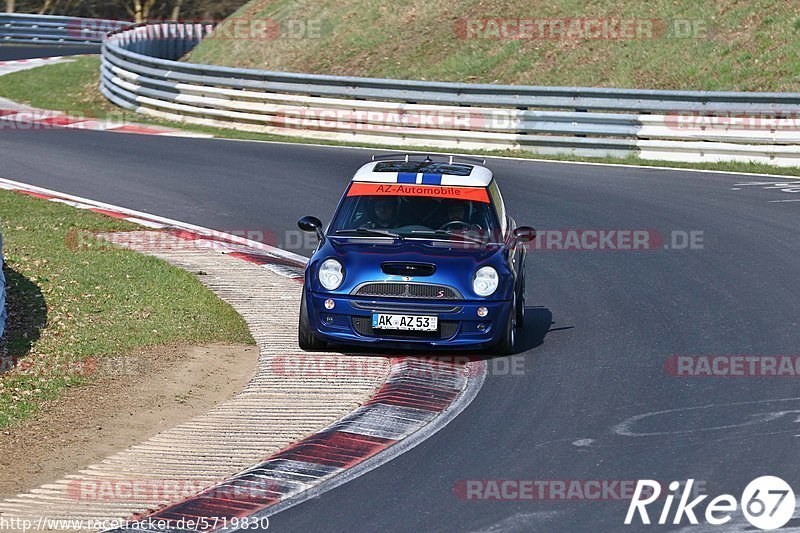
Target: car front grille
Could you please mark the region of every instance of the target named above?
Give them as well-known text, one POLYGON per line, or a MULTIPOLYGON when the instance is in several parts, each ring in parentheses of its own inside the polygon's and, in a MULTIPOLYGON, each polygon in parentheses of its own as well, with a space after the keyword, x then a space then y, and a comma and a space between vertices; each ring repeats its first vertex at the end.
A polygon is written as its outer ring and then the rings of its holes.
POLYGON ((410 312, 435 313, 457 313, 463 310, 463 306, 431 303, 425 303, 415 304, 404 302, 387 302, 360 300, 351 300, 350 303, 356 309, 370 311, 405 313, 410 312))
POLYGON ((453 300, 464 299, 454 288, 442 285, 413 283, 393 282, 376 282, 374 283, 367 283, 357 287, 354 293, 357 296, 391 297, 404 298, 434 299, 439 300, 453 300))
POLYGON ((407 331, 387 330, 383 329, 379 330, 373 330, 371 317, 361 316, 353 316, 352 321, 353 327, 356 332, 361 335, 371 337, 393 338, 402 339, 417 339, 444 340, 452 337, 457 333, 459 321, 439 321, 439 331, 407 331))

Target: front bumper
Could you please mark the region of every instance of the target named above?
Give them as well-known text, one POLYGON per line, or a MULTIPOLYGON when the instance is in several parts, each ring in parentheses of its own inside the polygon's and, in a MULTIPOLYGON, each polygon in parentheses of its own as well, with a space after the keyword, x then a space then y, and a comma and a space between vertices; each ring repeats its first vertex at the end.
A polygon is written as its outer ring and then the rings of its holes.
POLYGON ((319 337, 329 342, 353 345, 405 349, 431 348, 436 349, 472 349, 487 348, 497 343, 505 330, 512 302, 508 301, 476 301, 462 300, 432 301, 428 299, 394 298, 381 298, 345 295, 335 295, 306 291, 310 325, 319 337), (420 332, 372 330, 372 316, 373 312, 438 316, 439 327, 437 332, 420 332), (478 307, 487 307, 488 315, 482 318, 477 315, 478 307), (324 302, 329 299, 334 301, 333 309, 325 309, 324 302))

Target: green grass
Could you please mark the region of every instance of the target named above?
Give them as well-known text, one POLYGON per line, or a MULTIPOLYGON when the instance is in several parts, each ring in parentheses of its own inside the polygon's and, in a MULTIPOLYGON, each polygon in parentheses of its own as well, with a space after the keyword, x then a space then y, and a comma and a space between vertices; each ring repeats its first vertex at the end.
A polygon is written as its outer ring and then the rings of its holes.
POLYGON ((297 29, 288 37, 268 39, 207 38, 187 57, 189 61, 239 67, 287 71, 397 78, 537 85, 566 85, 666 89, 769 91, 796 91, 800 49, 800 4, 794 2, 723 0, 700 2, 693 0, 497 0, 488 3, 476 0, 408 1, 400 5, 369 0, 251 0, 231 17, 241 19, 272 19, 287 27, 321 29, 305 34, 297 29), (652 20, 652 32, 641 32, 636 39, 598 39, 575 37, 556 39, 502 39, 464 38, 465 32, 459 21, 494 18, 548 20, 587 18, 632 21, 652 20))
POLYGON ((37 108, 91 114, 120 112, 120 110, 108 102, 96 88, 99 82, 99 56, 84 56, 75 58, 73 62, 53 64, 0 77, 0 95, 19 102, 33 103, 37 108))
MULTIPOLYGON (((99 91, 99 57, 83 57, 74 62, 47 66, 0 76, 0 96, 36 107, 101 118, 105 117, 114 122, 135 122, 151 124, 209 134, 222 138, 257 141, 271 141, 338 146, 356 146, 373 148, 377 151, 391 149, 406 150, 415 152, 452 153, 452 150, 434 147, 405 147, 401 145, 392 146, 324 140, 248 132, 231 129, 198 125, 157 119, 124 111, 108 102, 99 91), (51 87, 50 92, 40 91, 43 86, 51 87)), ((683 163, 642 160, 635 156, 627 158, 598 158, 576 157, 566 155, 548 156, 520 150, 459 150, 459 153, 489 156, 583 162, 591 162, 653 166, 668 166, 678 168, 784 175, 800 175, 800 168, 778 167, 760 163, 727 162, 723 163, 683 163)))
POLYGON ((119 108, 108 101, 99 91, 100 63, 100 56, 84 56, 73 58, 72 62, 60 63, 0 76, 0 96, 17 102, 31 105, 38 108, 65 112, 75 116, 84 116, 118 122, 161 123, 119 108))
POLYGON ((133 224, 75 208, 0 190, 0 205, 10 317, 7 338, 9 353, 19 359, 16 367, 0 376, 0 427, 5 427, 31 415, 46 401, 57 397, 65 387, 76 386, 92 378, 91 373, 78 371, 81 363, 126 355, 139 347, 216 342, 254 344, 242 318, 229 306, 203 286, 193 275, 157 259, 111 246, 75 246, 77 233, 139 229, 133 224))

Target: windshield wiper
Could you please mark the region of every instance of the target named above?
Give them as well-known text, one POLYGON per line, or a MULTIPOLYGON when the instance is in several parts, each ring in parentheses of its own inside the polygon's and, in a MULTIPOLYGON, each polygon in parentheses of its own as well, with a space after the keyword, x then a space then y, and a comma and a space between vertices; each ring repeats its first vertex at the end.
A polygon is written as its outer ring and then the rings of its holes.
POLYGON ((409 233, 414 234, 424 234, 433 235, 437 237, 446 237, 450 238, 455 237, 462 242, 470 242, 478 244, 483 244, 486 242, 484 240, 479 238, 470 236, 463 234, 452 233, 444 230, 413 230, 409 233))
POLYGON ((392 232, 385 230, 365 228, 359 228, 355 229, 337 230, 334 235, 344 235, 348 234, 363 235, 372 235, 392 238, 399 239, 402 243, 405 240, 403 236, 397 233, 392 232))

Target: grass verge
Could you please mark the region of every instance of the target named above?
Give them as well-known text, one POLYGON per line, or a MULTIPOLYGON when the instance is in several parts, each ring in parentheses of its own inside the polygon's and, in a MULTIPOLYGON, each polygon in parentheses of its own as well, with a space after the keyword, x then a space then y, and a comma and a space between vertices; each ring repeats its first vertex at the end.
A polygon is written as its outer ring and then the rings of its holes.
MULTIPOLYGON (((99 79, 100 61, 98 56, 80 57, 73 62, 51 65, 0 76, 0 96, 39 108, 108 119, 114 122, 135 122, 162 126, 213 135, 217 137, 236 140, 289 142, 294 143, 373 148, 377 151, 392 149, 436 153, 452 153, 453 150, 434 147, 412 147, 353 143, 247 132, 232 129, 204 126, 158 119, 125 111, 108 102, 99 91, 99 79), (48 87, 49 91, 41 91, 42 87, 48 87)), ((760 163, 727 162, 715 163, 687 163, 644 160, 634 156, 627 158, 590 158, 565 155, 550 156, 519 150, 459 150, 460 153, 494 157, 514 157, 543 160, 606 163, 647 166, 667 166, 676 168, 781 175, 800 175, 800 168, 778 167, 760 163)))
POLYGON ((208 290, 191 274, 157 259, 114 247, 75 246, 73 236, 78 232, 114 231, 141 229, 133 224, 60 204, 0 190, 0 206, 7 282, 9 317, 7 336, 9 354, 18 364, 0 376, 0 427, 6 427, 33 414, 44 402, 56 398, 65 387, 77 386, 92 379, 91 367, 107 358, 122 356, 138 348, 178 343, 195 344, 216 342, 254 344, 244 321, 233 309, 208 290))

